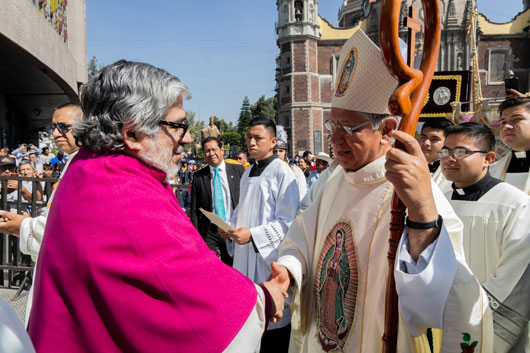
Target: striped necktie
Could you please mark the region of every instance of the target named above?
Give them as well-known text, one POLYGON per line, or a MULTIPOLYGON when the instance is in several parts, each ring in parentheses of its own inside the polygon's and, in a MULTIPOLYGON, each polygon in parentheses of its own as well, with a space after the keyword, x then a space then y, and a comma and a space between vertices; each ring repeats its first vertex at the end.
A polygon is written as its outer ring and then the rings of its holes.
POLYGON ((223 193, 221 181, 219 173, 219 168, 215 167, 214 170, 213 188, 214 190, 214 202, 215 212, 221 219, 226 220, 223 193))

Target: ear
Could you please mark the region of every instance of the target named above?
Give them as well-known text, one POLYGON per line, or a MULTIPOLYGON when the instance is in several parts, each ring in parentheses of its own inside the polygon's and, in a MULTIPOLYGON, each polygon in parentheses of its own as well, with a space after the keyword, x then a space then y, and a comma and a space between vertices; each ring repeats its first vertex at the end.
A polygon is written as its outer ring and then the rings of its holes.
POLYGON ((124 124, 122 128, 122 137, 124 141, 125 148, 131 151, 135 151, 136 152, 141 150, 143 146, 142 145, 140 141, 140 137, 138 132, 132 130, 131 126, 128 124, 124 124))
POLYGON ((491 151, 485 154, 485 161, 487 164, 485 165, 490 166, 493 162, 494 164, 496 156, 495 152, 491 151))
POLYGON ((271 141, 272 141, 273 145, 272 148, 273 150, 276 146, 278 140, 277 137, 273 137, 271 141))
POLYGON ((391 132, 395 130, 397 127, 398 123, 396 118, 392 116, 385 118, 380 128, 381 133, 382 135, 381 139, 381 143, 385 145, 390 144, 392 139, 391 136, 391 132))

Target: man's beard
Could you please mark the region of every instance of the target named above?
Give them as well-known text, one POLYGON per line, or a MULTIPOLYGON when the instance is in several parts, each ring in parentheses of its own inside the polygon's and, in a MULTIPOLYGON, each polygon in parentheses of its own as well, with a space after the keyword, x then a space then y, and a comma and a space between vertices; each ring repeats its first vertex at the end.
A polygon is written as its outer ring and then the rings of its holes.
MULTIPOLYGON (((166 181, 176 176, 178 172, 178 166, 173 161, 173 149, 172 147, 160 142, 159 139, 150 139, 148 144, 146 150, 138 154, 139 158, 147 164, 164 172, 167 174, 166 181)), ((182 147, 178 146, 179 150, 182 147)))

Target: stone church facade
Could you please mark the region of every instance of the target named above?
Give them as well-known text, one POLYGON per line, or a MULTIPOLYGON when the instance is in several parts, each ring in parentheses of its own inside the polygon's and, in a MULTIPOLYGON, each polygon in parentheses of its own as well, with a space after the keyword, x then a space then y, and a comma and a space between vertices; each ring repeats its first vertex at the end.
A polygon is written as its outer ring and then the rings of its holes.
MULTIPOLYGON (((329 152, 329 136, 323 125, 330 115, 331 100, 338 63, 338 54, 342 46, 358 27, 362 29, 378 44, 381 0, 344 0, 338 15, 339 28, 335 28, 318 15, 318 0, 277 0, 278 16, 277 29, 277 42, 280 52, 277 57, 276 74, 278 106, 277 123, 284 126, 289 136, 290 154, 308 150, 316 154, 321 151, 329 152)), ((483 96, 501 99, 504 94, 504 79, 512 70, 519 79, 521 90, 528 91, 530 75, 530 45, 529 40, 530 12, 528 0, 523 0, 524 10, 507 24, 495 24, 478 14, 478 58, 483 96)), ((442 32, 440 54, 437 71, 456 71, 469 69, 472 65, 472 51, 468 43, 468 24, 473 12, 473 0, 440 0, 442 20, 442 32)), ((421 10, 421 0, 403 0, 401 18, 406 18, 408 6, 414 5, 421 10)), ((417 37, 417 55, 421 55, 422 37, 420 33, 417 37)), ((406 40, 407 29, 402 25, 401 38, 406 40)), ((418 18, 422 20, 422 10, 418 18)), ((421 60, 415 60, 417 66, 421 60)))

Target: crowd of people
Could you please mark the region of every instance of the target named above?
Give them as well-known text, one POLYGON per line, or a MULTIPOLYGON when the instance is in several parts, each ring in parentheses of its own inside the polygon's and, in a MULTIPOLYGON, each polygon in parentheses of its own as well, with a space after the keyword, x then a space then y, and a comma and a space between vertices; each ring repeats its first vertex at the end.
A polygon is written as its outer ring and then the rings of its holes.
MULTIPOLYGON (((117 352, 121 351, 236 352, 380 352, 384 333, 386 278, 393 275, 399 300, 397 352, 526 352, 530 350, 530 265, 530 98, 517 93, 500 104, 500 138, 513 152, 496 162, 494 133, 482 123, 473 122, 454 125, 446 119, 425 121, 417 139, 397 130, 398 120, 388 109, 388 100, 398 83, 387 70, 377 46, 359 29, 341 49, 339 63, 355 66, 339 72, 337 93, 332 98, 330 119, 324 124, 330 133, 331 154, 305 152, 288 158, 289 143, 272 120, 262 117, 251 119, 246 135, 247 149, 231 159, 225 158, 223 141, 213 133, 201 141, 205 165, 186 159, 184 149, 192 142, 183 102, 191 96, 188 89, 178 78, 152 65, 121 60, 102 69, 82 89, 81 104, 71 103, 57 108, 52 118, 55 143, 67 159, 47 212, 35 218, 0 211, 0 232, 20 236, 20 250, 37 260, 25 321, 28 335, 14 320, 0 320, 10 327, 22 352, 117 352), (397 247, 394 272, 388 273, 388 238, 394 192, 407 207, 404 232, 397 247), (400 141, 406 149, 394 149, 394 141, 400 141)), ((0 300, 0 312, 11 315, 0 300)))

